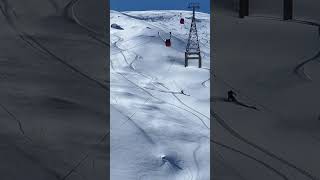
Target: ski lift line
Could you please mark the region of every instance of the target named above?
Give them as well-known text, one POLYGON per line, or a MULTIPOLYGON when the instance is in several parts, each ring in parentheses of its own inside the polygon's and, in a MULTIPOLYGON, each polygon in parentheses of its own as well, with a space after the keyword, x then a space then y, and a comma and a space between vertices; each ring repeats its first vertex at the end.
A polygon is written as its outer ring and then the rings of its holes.
MULTIPOLYGON (((166 33, 167 33, 168 30, 161 27, 157 25, 153 24, 151 24, 151 23, 146 21, 147 25, 148 23, 149 25, 155 27, 153 28, 157 28, 166 33)), ((181 39, 182 38, 175 35, 171 35, 174 37, 178 39, 184 41, 182 42, 187 42, 185 40, 181 39)), ((207 45, 206 45, 200 41, 199 41, 201 44, 207 48, 208 48, 207 45)), ((164 41, 164 40, 162 37, 161 39, 164 41)), ((128 14, 123 14, 126 15, 128 14)), ((176 50, 178 50, 177 48, 176 50)), ((130 18, 130 15, 129 16, 130 18)))
MULTIPOLYGON (((202 119, 195 114, 190 111, 189 112, 191 113, 200 119, 208 129, 210 129, 203 121, 202 119)), ((175 105, 167 102, 167 104, 172 105, 173 105, 178 108, 182 109, 186 111, 188 111, 188 110, 185 109, 175 105)), ((151 25, 148 21, 147 23, 152 26, 154 25, 151 25)), ((162 30, 162 28, 158 28, 161 30, 162 30)), ((147 91, 149 95, 150 95, 148 91, 147 91)), ((144 89, 141 87, 140 87, 140 88, 144 89)), ((176 38, 179 39, 181 38, 176 38)), ((124 15, 126 15, 125 13, 124 15)), ((155 25, 154 27, 156 27, 155 25)), ((144 91, 146 91, 145 89, 144 91)), ((160 100, 159 98, 158 100, 160 100)), ((197 113, 199 113, 198 111, 197 113)), ((206 118, 208 118, 207 116, 206 118)))
MULTIPOLYGON (((187 41, 182 37, 178 36, 174 34, 172 34, 172 37, 174 37, 186 43, 187 41)), ((155 27, 163 31, 163 32, 167 32, 168 30, 169 29, 165 29, 157 25, 152 25, 155 27)), ((202 45, 203 46, 209 49, 210 49, 207 45, 199 40, 199 41, 202 45)), ((174 49, 178 50, 179 49, 174 48, 174 49)), ((208 40, 206 41, 211 41, 209 40, 208 40)), ((201 52, 203 53, 202 50, 201 52)))
MULTIPOLYGON (((155 28, 157 28, 166 33, 167 33, 167 30, 163 29, 163 28, 156 25, 152 24, 151 23, 146 21, 147 24, 155 28)), ((130 17, 131 16, 125 13, 121 13, 123 14, 130 17)), ((178 38, 176 39, 181 39, 173 35, 171 36, 178 38)))

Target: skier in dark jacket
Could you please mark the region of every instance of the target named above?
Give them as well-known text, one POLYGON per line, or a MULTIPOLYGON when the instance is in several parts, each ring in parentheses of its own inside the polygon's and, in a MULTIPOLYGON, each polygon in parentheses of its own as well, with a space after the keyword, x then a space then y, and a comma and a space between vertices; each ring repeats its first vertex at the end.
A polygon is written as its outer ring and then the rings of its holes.
POLYGON ((180 94, 181 92, 181 94, 186 96, 190 96, 190 95, 185 93, 184 90, 181 90, 180 94))
POLYGON ((236 93, 231 90, 229 90, 228 93, 228 101, 232 102, 236 102, 237 101, 235 97, 236 95, 236 93))

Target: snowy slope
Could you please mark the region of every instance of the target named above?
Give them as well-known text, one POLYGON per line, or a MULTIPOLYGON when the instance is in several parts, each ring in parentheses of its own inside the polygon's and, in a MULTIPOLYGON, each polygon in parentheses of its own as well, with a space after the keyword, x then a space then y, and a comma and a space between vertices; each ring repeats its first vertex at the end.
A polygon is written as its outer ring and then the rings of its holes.
MULTIPOLYGON (((214 148, 215 158, 215 179, 224 180, 236 180, 240 179, 255 180, 275 180, 279 179, 302 180, 313 180, 320 179, 319 162, 320 143, 319 98, 320 87, 319 40, 318 28, 314 25, 298 21, 280 21, 274 18, 258 17, 252 17, 258 15, 276 17, 273 11, 261 11, 257 9, 253 15, 241 20, 226 11, 222 11, 216 14, 215 21, 215 51, 214 106, 215 115, 213 140, 218 142, 214 148), (238 100, 245 104, 257 107, 259 111, 232 103, 225 102, 226 92, 231 89, 236 92, 238 100), (302 65, 298 71, 295 70, 302 65)), ((307 17, 311 20, 317 22, 316 16, 307 15, 311 13, 305 9, 303 14, 302 10, 297 18, 307 17)))
POLYGON ((107 168, 109 168, 106 148, 108 142, 100 140, 109 128, 106 120, 107 114, 107 101, 108 91, 105 70, 107 54, 105 50, 108 47, 96 40, 106 40, 104 35, 88 32, 84 27, 78 25, 62 14, 72 11, 78 23, 90 28, 95 32, 100 33, 105 31, 104 24, 104 1, 88 1, 80 0, 76 1, 64 0, 32 0, 28 1, 12 0, 1 0, 0 5, 0 113, 0 180, 53 180, 62 179, 71 180, 88 179, 97 180, 108 179, 107 168))
POLYGON ((137 179, 146 180, 152 179, 157 180, 175 180, 190 179, 209 180, 209 160, 210 104, 209 100, 210 80, 209 41, 210 37, 209 28, 210 18, 208 14, 197 13, 198 26, 203 60, 203 68, 199 69, 196 61, 189 61, 189 67, 184 68, 184 55, 191 19, 191 13, 184 11, 157 11, 123 12, 111 11, 111 23, 121 26, 123 30, 111 28, 111 67, 110 71, 111 83, 111 180, 133 180, 137 179), (169 32, 172 32, 172 47, 165 47, 164 43, 158 35, 158 31, 163 38, 169 37, 169 32), (179 24, 179 16, 181 12, 186 18, 185 26, 179 24))

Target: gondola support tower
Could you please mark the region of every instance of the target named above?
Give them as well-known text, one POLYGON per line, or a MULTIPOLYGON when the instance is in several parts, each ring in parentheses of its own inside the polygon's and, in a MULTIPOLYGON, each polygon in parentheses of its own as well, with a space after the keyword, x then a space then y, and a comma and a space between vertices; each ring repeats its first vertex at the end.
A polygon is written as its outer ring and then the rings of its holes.
POLYGON ((200 4, 198 3, 190 3, 188 7, 189 8, 193 10, 193 14, 192 19, 191 26, 190 28, 188 41, 185 54, 185 67, 189 66, 188 65, 188 61, 191 59, 198 59, 199 63, 199 68, 201 68, 202 64, 199 41, 197 30, 195 14, 196 9, 200 9, 200 4))

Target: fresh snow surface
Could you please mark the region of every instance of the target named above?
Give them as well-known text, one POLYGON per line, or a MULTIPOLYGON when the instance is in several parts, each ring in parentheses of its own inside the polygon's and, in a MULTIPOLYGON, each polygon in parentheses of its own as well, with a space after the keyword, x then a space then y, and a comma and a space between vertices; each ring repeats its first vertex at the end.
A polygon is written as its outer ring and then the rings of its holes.
POLYGON ((209 57, 210 21, 210 14, 197 13, 197 25, 204 66, 199 70, 197 61, 189 60, 189 67, 184 68, 184 54, 190 26, 192 13, 185 11, 149 11, 121 12, 111 11, 110 24, 117 24, 125 30, 110 29, 111 33, 111 68, 110 72, 111 80, 111 110, 111 180, 210 180, 210 153, 210 99, 210 61, 209 57), (169 37, 169 32, 172 32, 172 47, 166 47, 162 39, 158 35, 158 31, 163 38, 169 37), (179 19, 180 12, 185 17, 186 25, 180 25, 179 19), (181 94, 182 89, 185 95, 181 94))
MULTIPOLYGON (((302 20, 306 19, 319 23, 318 16, 312 16, 312 6, 319 7, 319 3, 309 4, 309 8, 296 7, 300 13, 295 15, 293 21, 280 21, 281 16, 267 8, 255 9, 254 13, 243 19, 238 18, 228 11, 224 10, 216 11, 214 22, 215 31, 214 47, 216 52, 214 59, 214 82, 213 102, 215 117, 213 121, 213 139, 216 143, 213 149, 214 159, 214 179, 221 180, 236 180, 240 179, 253 180, 320 180, 320 158, 319 154, 320 150, 320 113, 319 108, 320 76, 319 49, 320 45, 318 27, 302 20), (230 88, 237 93, 237 99, 244 104, 257 107, 258 111, 235 103, 225 102, 224 98, 230 88)), ((261 1, 262 5, 271 2, 261 1)), ((274 3, 273 8, 281 6, 274 3)))

